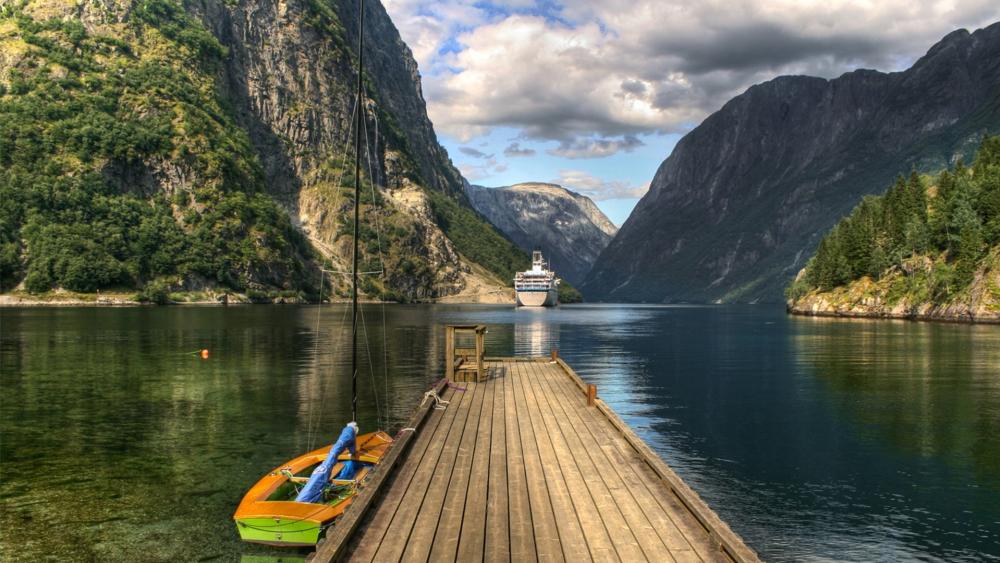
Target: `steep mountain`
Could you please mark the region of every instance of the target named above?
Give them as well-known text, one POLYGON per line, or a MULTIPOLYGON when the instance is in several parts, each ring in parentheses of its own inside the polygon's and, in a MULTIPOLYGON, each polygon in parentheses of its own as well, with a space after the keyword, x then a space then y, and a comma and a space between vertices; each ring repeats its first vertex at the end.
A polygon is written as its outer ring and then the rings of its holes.
POLYGON ((473 207, 525 251, 542 250, 554 269, 572 284, 581 283, 601 251, 611 240, 617 229, 589 198, 554 184, 540 183, 522 183, 507 187, 490 188, 467 184, 466 190, 473 207))
POLYGON ((590 299, 653 302, 782 301, 782 290, 834 223, 849 212, 865 194, 881 192, 897 174, 917 170, 940 170, 960 156, 969 156, 984 134, 1000 130, 1000 23, 972 33, 962 30, 948 34, 908 70, 891 74, 861 69, 831 80, 801 76, 785 76, 748 88, 684 137, 656 173, 649 190, 595 264, 581 290, 590 299))
MULTIPOLYGON (((316 294, 320 265, 343 271, 350 258, 354 160, 348 151, 355 111, 357 3, 350 0, 290 0, 285 2, 204 0, 111 0, 98 3, 31 0, 0 11, 0 291, 21 284, 29 290, 164 287, 172 289, 224 288, 258 293, 316 294)), ((528 257, 470 208, 461 177, 438 142, 426 113, 415 61, 380 3, 367 1, 366 22, 363 178, 376 184, 362 195, 362 269, 387 273, 363 278, 368 295, 408 300, 453 295, 474 286, 502 284, 528 257)), ((333 285, 343 293, 345 280, 335 275, 333 285)))
POLYGON ((884 196, 868 196, 824 237, 815 253, 787 291, 789 311, 800 314, 838 316, 885 317, 1000 322, 1000 137, 990 137, 983 142, 971 167, 960 164, 933 177, 911 174, 908 181, 900 177, 884 196))

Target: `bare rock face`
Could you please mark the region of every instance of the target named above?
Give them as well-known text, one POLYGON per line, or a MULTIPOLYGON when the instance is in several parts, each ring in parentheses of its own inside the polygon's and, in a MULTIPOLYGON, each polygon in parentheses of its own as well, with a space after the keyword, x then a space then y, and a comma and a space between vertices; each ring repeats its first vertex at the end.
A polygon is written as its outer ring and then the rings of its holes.
POLYGON ((525 251, 542 250, 553 269, 561 276, 573 284, 581 283, 594 262, 618 230, 590 199, 557 185, 544 183, 523 183, 497 189, 467 184, 466 190, 473 207, 525 251))
POLYGON ((896 174, 941 169, 960 156, 969 156, 984 134, 1000 131, 1000 23, 972 33, 962 30, 949 34, 908 70, 889 74, 862 69, 831 80, 801 76, 785 76, 749 88, 684 137, 656 173, 649 190, 595 264, 581 288, 587 298, 597 300, 667 302, 782 302, 782 289, 807 260, 824 234, 856 205, 863 195, 883 192, 896 174))
MULTIPOLYGON (((349 256, 349 246, 340 230, 350 206, 341 185, 353 176, 352 163, 342 159, 352 158, 358 24, 355 1, 315 2, 300 0, 231 3, 220 0, 203 0, 186 6, 203 20, 231 53, 224 71, 228 98, 233 100, 241 124, 246 128, 262 164, 270 193, 288 209, 294 219, 324 257, 343 263, 349 256)), ((399 204, 392 191, 429 189, 463 197, 461 177, 438 142, 426 113, 416 62, 380 2, 365 2, 365 64, 367 104, 363 109, 363 172, 386 192, 378 210, 362 219, 372 226, 393 222, 408 234, 395 238, 389 233, 386 241, 428 262, 424 276, 396 275, 399 255, 388 256, 391 290, 413 300, 461 292, 469 269, 430 215, 399 204)))

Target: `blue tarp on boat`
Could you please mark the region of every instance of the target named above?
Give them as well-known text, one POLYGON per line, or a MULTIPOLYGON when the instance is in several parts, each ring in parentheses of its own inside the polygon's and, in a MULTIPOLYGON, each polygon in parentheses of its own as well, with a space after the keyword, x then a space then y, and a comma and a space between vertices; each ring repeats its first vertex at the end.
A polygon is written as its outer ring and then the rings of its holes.
POLYGON ((354 478, 358 471, 365 465, 361 462, 353 460, 344 461, 341 471, 333 479, 350 480, 354 478))
MULTIPOLYGON (((328 455, 321 465, 314 470, 306 484, 296 497, 295 502, 317 503, 321 501, 323 490, 330 481, 330 474, 338 456, 346 449, 355 455, 356 449, 356 439, 357 431, 355 426, 347 425, 342 431, 337 441, 330 450, 328 455)), ((343 474, 343 470, 339 473, 343 474)))

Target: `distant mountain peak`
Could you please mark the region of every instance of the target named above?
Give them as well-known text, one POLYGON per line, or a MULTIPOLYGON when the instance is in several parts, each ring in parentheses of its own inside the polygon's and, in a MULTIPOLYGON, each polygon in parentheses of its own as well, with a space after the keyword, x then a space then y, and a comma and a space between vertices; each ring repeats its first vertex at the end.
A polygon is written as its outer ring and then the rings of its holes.
POLYGON ((525 251, 541 249, 557 273, 574 284, 581 282, 600 252, 617 232, 617 228, 590 199, 556 184, 539 182, 527 182, 508 186, 492 188, 467 184, 467 194, 474 207, 525 251))

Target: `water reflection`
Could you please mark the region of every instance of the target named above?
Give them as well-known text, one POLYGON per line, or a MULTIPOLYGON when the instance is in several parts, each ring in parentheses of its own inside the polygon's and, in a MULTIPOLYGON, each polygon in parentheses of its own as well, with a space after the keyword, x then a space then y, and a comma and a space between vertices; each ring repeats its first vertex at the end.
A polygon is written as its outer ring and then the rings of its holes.
POLYGON ((995 327, 942 326, 923 323, 881 322, 845 324, 842 320, 801 320, 802 330, 794 337, 799 357, 810 364, 828 389, 827 398, 838 411, 844 412, 861 440, 887 445, 902 455, 933 459, 959 470, 972 472, 977 483, 1000 491, 1000 407, 1000 372, 992 370, 1000 365, 1000 344, 995 327))
POLYGON ((546 322, 545 314, 549 312, 544 309, 524 309, 525 314, 513 328, 514 332, 514 351, 516 355, 537 356, 546 356, 554 349, 558 349, 560 342, 560 325, 546 322))
MULTIPOLYGON (((365 306, 359 385, 359 417, 362 428, 403 425, 423 390, 441 375, 444 324, 488 324, 487 355, 546 355, 553 346, 714 508, 768 560, 841 559, 983 559, 1000 557, 1000 340, 997 327, 788 318, 780 309, 753 307, 626 307, 591 305, 536 310, 481 306, 365 306)), ((86 560, 269 560, 290 555, 240 543, 229 517, 245 490, 265 470, 333 436, 350 413, 349 333, 345 305, 292 307, 81 309, 0 309, 0 468, 0 558, 86 560), (212 352, 207 361, 190 352, 205 348, 212 352)))

